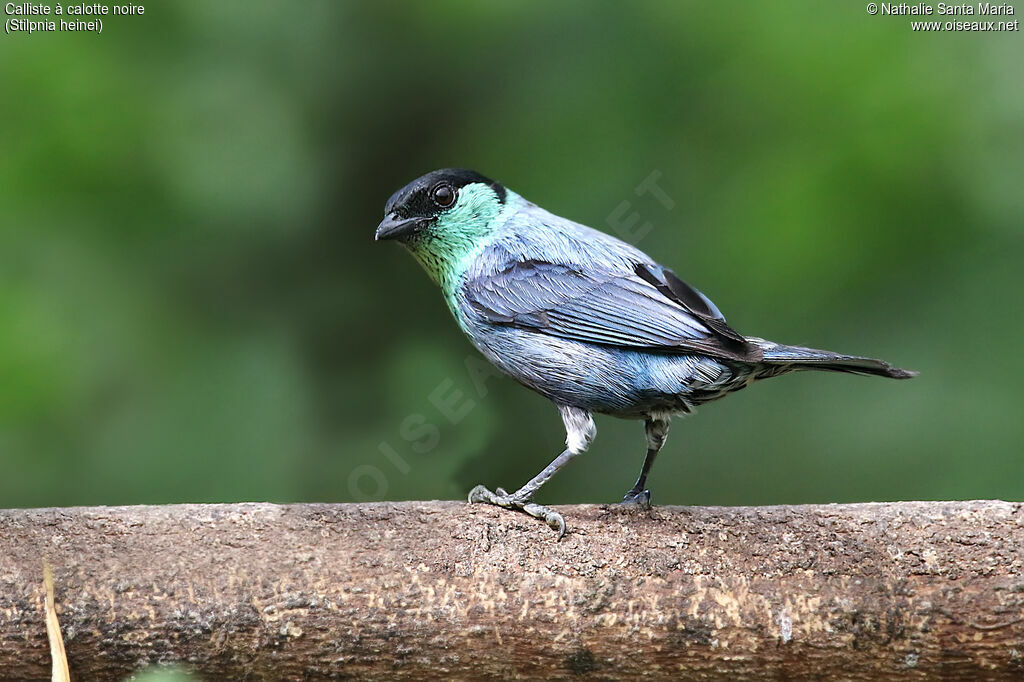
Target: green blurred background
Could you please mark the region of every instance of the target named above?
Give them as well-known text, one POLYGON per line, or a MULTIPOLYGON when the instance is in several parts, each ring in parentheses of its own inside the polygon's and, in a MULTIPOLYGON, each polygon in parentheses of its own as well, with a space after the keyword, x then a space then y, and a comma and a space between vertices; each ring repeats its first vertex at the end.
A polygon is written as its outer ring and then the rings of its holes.
MULTIPOLYGON (((476 483, 517 487, 558 453, 564 436, 557 412, 543 399, 503 378, 478 400, 464 361, 475 354, 416 262, 394 244, 371 241, 386 198, 398 187, 432 168, 463 165, 493 176, 551 211, 608 231, 633 214, 653 228, 636 243, 710 296, 739 331, 776 340, 873 355, 922 372, 911 383, 807 373, 766 382, 677 421, 650 483, 658 503, 747 504, 942 498, 1024 498, 1021 337, 1024 106, 1021 33, 913 33, 907 17, 868 16, 862 3, 756 2, 726 10, 714 3, 508 2, 188 2, 149 2, 142 17, 108 18, 102 35, 42 34, 0 37, 0 507, 135 503, 460 498, 476 483), (654 171, 673 207, 634 191, 654 171), (430 399, 434 391, 468 411, 455 425, 430 399)), ((616 501, 633 482, 645 451, 641 424, 601 417, 591 451, 544 489, 541 502, 616 501)))

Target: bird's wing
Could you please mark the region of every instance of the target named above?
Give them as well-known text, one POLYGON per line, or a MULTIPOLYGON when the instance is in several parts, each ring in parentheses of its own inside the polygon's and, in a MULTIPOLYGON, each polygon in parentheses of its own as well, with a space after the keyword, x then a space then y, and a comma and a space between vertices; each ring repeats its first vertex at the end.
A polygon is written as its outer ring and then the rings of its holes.
POLYGON ((469 307, 492 324, 505 325, 588 343, 624 348, 665 352, 694 352, 715 357, 742 360, 756 360, 757 348, 727 325, 719 310, 702 294, 683 282, 670 271, 654 264, 636 263, 632 271, 608 272, 582 271, 567 265, 530 259, 512 262, 488 274, 474 277, 464 282, 463 289, 469 307))

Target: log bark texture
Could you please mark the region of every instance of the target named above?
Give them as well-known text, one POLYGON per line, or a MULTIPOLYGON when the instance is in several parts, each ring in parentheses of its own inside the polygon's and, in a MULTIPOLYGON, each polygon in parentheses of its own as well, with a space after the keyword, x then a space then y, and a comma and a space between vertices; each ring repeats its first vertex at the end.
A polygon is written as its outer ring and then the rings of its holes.
POLYGON ((447 502, 308 505, 253 504, 16 510, 0 512, 0 679, 47 680, 50 666, 43 612, 42 561, 53 565, 57 605, 74 680, 119 680, 146 665, 182 661, 207 680, 434 679, 872 679, 1024 679, 1024 504, 974 501, 744 508, 660 507, 644 512, 597 506, 562 506, 571 531, 560 543, 546 526, 519 514, 486 506, 447 502))

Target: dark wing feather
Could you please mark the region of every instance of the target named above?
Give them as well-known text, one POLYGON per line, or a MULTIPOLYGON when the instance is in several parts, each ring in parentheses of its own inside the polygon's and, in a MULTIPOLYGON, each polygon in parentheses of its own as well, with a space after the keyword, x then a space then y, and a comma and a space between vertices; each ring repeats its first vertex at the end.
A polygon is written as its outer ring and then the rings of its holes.
POLYGON ((746 339, 726 324, 725 318, 714 304, 700 292, 678 278, 672 271, 657 265, 637 264, 634 269, 637 275, 656 288, 668 298, 675 301, 696 316, 710 328, 722 337, 741 344, 746 344, 746 339))
POLYGON ((492 323, 517 327, 587 343, 664 352, 694 352, 716 357, 740 360, 757 360, 758 349, 729 327, 720 313, 708 299, 660 266, 638 264, 634 273, 580 272, 568 266, 535 260, 514 262, 494 274, 474 278, 466 282, 463 289, 470 307, 492 323))

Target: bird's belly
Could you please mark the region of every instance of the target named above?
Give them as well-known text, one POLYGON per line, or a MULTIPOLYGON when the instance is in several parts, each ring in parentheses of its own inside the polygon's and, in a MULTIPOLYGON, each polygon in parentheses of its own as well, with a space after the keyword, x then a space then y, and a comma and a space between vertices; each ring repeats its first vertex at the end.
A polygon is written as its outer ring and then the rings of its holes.
POLYGON ((556 402, 571 405, 594 412, 624 417, 642 417, 653 412, 689 412, 693 406, 719 397, 746 384, 748 377, 741 369, 707 357, 647 352, 593 345, 510 327, 469 328, 465 329, 476 347, 495 365, 521 383, 556 402))

